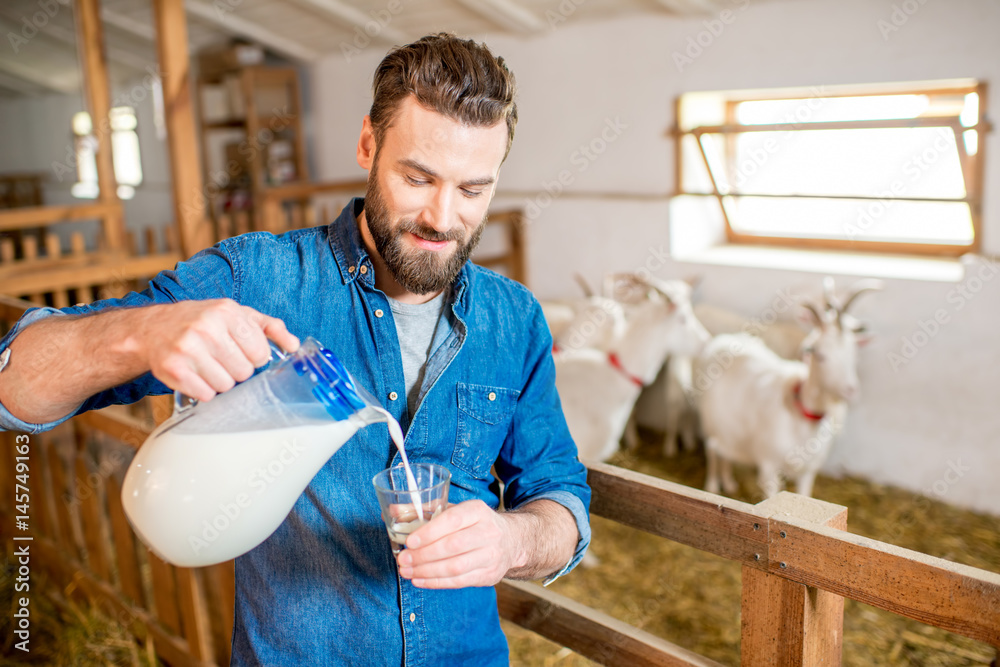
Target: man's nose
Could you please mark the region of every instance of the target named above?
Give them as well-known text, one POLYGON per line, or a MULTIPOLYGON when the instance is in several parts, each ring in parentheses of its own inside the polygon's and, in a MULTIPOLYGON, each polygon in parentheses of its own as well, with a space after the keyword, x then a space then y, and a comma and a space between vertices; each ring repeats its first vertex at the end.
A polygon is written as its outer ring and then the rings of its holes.
POLYGON ((429 204, 424 208, 423 223, 439 232, 446 232, 452 227, 455 214, 455 198, 448 188, 437 188, 429 204))

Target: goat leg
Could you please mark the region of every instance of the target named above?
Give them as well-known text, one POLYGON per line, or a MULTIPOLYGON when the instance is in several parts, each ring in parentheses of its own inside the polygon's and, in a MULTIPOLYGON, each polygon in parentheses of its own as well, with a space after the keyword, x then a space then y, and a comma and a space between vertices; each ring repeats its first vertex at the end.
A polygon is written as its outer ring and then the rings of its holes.
POLYGON ((710 438, 706 443, 706 451, 707 465, 706 480, 704 490, 710 493, 719 494, 720 489, 719 474, 719 456, 716 450, 716 443, 714 438, 710 438))
POLYGON ((719 464, 719 469, 721 473, 721 479, 722 487, 727 495, 732 496, 738 492, 739 486, 733 475, 733 470, 732 461, 721 457, 719 464))
POLYGON ((638 449, 640 442, 635 411, 633 410, 626 424, 624 434, 624 440, 626 448, 629 452, 634 452, 638 449))

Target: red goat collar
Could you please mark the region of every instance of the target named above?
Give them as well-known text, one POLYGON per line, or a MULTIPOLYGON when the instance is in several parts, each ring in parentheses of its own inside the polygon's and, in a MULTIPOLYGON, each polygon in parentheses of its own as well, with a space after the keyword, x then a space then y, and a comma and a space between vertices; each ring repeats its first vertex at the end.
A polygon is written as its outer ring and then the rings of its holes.
MULTIPOLYGON (((645 383, 640 379, 629 372, 622 364, 617 354, 613 352, 609 352, 607 356, 609 364, 621 373, 633 383, 640 387, 644 387, 645 383)), ((561 350, 557 344, 553 344, 552 349, 553 354, 559 353, 561 350)))
POLYGON ((794 400, 796 405, 803 417, 813 421, 821 421, 825 416, 825 414, 819 414, 811 412, 805 407, 801 400, 801 392, 802 384, 801 382, 797 382, 794 387, 793 392, 794 400))
POLYGON ((628 379, 633 383, 640 387, 640 388, 645 386, 643 381, 629 372, 622 364, 616 353, 612 352, 608 352, 608 360, 610 364, 624 375, 628 379))

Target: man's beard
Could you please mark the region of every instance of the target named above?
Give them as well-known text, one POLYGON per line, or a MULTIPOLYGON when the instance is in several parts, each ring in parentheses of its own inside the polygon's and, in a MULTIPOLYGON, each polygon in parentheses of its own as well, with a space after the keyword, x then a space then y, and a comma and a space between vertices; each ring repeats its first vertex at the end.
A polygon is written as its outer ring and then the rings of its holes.
POLYGON ((443 233, 417 223, 411 219, 400 220, 397 226, 393 227, 389 212, 378 183, 377 155, 369 175, 364 206, 365 217, 377 251, 394 279, 408 292, 419 295, 440 292, 454 281, 469 256, 478 244, 485 228, 486 215, 467 241, 463 242, 465 235, 465 228, 457 228, 443 233), (401 237, 408 232, 431 241, 455 241, 457 246, 449 258, 443 261, 439 252, 406 247, 401 237))

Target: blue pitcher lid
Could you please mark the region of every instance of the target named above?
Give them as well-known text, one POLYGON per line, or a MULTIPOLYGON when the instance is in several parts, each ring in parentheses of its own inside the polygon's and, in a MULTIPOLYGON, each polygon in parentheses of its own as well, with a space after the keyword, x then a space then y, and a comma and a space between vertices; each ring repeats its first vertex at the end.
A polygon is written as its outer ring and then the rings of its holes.
POLYGON ((337 357, 315 339, 309 338, 302 347, 305 348, 311 342, 317 351, 292 355, 292 364, 298 374, 302 375, 308 372, 312 375, 315 382, 312 392, 333 418, 339 421, 347 418, 368 404, 359 394, 359 390, 349 373, 337 357))

